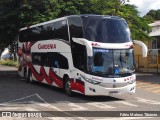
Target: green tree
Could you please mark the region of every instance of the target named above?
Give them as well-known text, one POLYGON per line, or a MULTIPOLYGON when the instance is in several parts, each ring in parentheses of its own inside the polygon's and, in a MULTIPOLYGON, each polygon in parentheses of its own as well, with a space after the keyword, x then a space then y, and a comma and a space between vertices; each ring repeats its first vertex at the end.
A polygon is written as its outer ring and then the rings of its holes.
POLYGON ((150 27, 148 25, 149 23, 147 19, 145 18, 140 17, 139 13, 136 6, 127 4, 124 4, 129 1, 125 0, 114 0, 116 1, 110 0, 92 0, 93 4, 92 9, 95 13, 107 15, 114 15, 122 17, 127 21, 129 26, 131 30, 132 39, 136 39, 146 41, 144 40, 149 40, 150 38, 147 33, 148 32, 145 32, 150 30, 150 27))
MULTIPOLYGON (((20 28, 32 25, 38 23, 50 20, 68 15, 77 14, 95 14, 110 15, 114 15, 119 16, 125 18, 128 23, 129 23, 129 27, 131 28, 132 34, 133 39, 142 39, 146 40, 149 39, 146 33, 144 32, 149 29, 147 24, 149 20, 145 17, 144 19, 140 17, 136 7, 132 5, 127 5, 125 2, 129 0, 74 0, 70 1, 68 0, 8 0, 8 2, 6 2, 0 3, 0 41, 1 41, 0 45, 4 45, 5 46, 9 44, 10 44, 17 39, 18 32, 20 28)), ((156 19, 157 17, 159 15, 156 15, 156 19)))
POLYGON ((90 9, 92 5, 91 0, 74 0, 70 1, 66 0, 55 0, 55 9, 59 10, 58 11, 58 13, 56 17, 61 17, 69 15, 80 14, 86 14, 91 13, 92 10, 90 9))
POLYGON ((144 18, 150 23, 151 23, 157 20, 160 20, 160 10, 151 10, 142 18, 144 18))
POLYGON ((90 6, 93 12, 97 14, 113 15, 117 15, 121 7, 123 7, 125 3, 129 1, 130 0, 113 0, 115 1, 111 0, 91 0, 92 2, 92 6, 90 6))
POLYGON ((56 11, 55 7, 54 0, 22 0, 19 6, 18 12, 18 16, 19 26, 20 28, 23 27, 32 25, 38 23, 50 20, 56 18, 53 16, 56 16, 58 11, 56 11))
POLYGON ((0 6, 1 6, 0 15, 0 41, 1 41, 0 45, 1 49, 2 49, 8 45, 13 41, 15 40, 16 33, 13 31, 16 31, 17 25, 16 26, 17 20, 17 11, 16 13, 17 1, 19 0, 7 0, 5 1, 1 1, 0 6))
POLYGON ((143 41, 150 40, 150 38, 148 34, 147 33, 148 30, 149 32, 150 28, 148 25, 149 23, 146 18, 144 18, 140 17, 139 13, 136 6, 127 4, 125 5, 120 9, 119 16, 123 17, 127 21, 129 26, 131 30, 132 39, 142 40, 143 41))
POLYGON ((150 10, 146 15, 146 16, 150 16, 156 20, 160 20, 160 10, 150 10))
POLYGON ((113 4, 114 8, 114 14, 112 15, 118 15, 118 11, 119 12, 121 7, 127 2, 129 2, 129 0, 115 0, 113 4))

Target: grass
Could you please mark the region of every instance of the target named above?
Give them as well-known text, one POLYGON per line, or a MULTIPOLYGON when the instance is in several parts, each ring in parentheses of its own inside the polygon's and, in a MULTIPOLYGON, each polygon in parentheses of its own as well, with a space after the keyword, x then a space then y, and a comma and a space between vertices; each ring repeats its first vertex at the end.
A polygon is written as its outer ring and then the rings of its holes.
POLYGON ((18 67, 18 62, 11 60, 0 60, 0 65, 12 66, 17 67, 18 67))

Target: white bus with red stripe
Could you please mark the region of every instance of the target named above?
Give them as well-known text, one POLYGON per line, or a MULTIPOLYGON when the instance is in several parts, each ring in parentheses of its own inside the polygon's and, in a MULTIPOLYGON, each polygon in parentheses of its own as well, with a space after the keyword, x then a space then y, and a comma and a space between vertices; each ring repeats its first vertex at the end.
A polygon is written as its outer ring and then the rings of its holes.
MULTIPOLYGON (((70 96, 73 92, 77 92, 86 95, 102 95, 106 96, 114 94, 128 94, 135 93, 136 79, 134 67, 133 44, 130 35, 130 31, 127 24, 123 18, 113 16, 93 15, 72 15, 57 19, 34 25, 20 29, 19 36, 18 52, 19 58, 19 67, 18 71, 19 75, 25 78, 25 80, 30 82, 37 81, 65 89, 66 93, 70 96)), ((143 47, 143 54, 145 58, 147 51, 146 46, 140 41, 134 41, 143 47)))

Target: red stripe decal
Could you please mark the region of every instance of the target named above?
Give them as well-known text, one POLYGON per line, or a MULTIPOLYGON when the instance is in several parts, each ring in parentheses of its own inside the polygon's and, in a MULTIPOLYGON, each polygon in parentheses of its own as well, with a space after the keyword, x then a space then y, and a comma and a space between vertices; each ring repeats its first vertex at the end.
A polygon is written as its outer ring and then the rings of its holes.
POLYGON ((53 80, 49 78, 47 74, 46 73, 45 69, 42 67, 40 69, 40 75, 43 76, 44 76, 44 77, 47 82, 47 83, 51 85, 53 82, 53 80))
MULTIPOLYGON (((55 84, 61 88, 63 88, 63 79, 61 78, 52 71, 50 67, 49 72, 49 77, 47 74, 43 66, 42 68, 41 66, 40 70, 40 74, 35 70, 34 66, 30 63, 28 65, 32 72, 32 73, 37 80, 41 82, 42 82, 44 78, 46 80, 48 84, 53 84, 51 83, 55 82, 55 84)), ((71 88, 72 90, 76 90, 84 94, 84 82, 80 80, 76 80, 76 81, 75 83, 72 79, 71 82, 71 88)))
POLYGON ((49 73, 49 77, 61 88, 63 88, 63 79, 56 75, 51 69, 50 67, 49 73))
POLYGON ((28 64, 28 65, 31 69, 32 73, 37 80, 41 82, 43 81, 44 77, 39 74, 35 69, 31 63, 28 64))
MULTIPOLYGON (((84 94, 84 83, 82 84, 81 82, 77 82, 71 81, 71 88, 72 90, 76 90, 84 94)), ((77 80, 76 79, 76 81, 77 81, 77 80)), ((79 80, 78 79, 78 81, 79 81, 79 80)))

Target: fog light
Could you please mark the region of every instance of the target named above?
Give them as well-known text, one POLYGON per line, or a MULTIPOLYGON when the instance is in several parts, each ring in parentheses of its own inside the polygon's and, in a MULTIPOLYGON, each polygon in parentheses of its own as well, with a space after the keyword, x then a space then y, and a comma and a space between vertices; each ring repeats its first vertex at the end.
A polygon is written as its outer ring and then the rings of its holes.
POLYGON ((134 87, 133 87, 129 90, 132 91, 134 90, 134 87))
POLYGON ((91 88, 88 88, 91 90, 89 91, 96 92, 95 89, 91 88))

